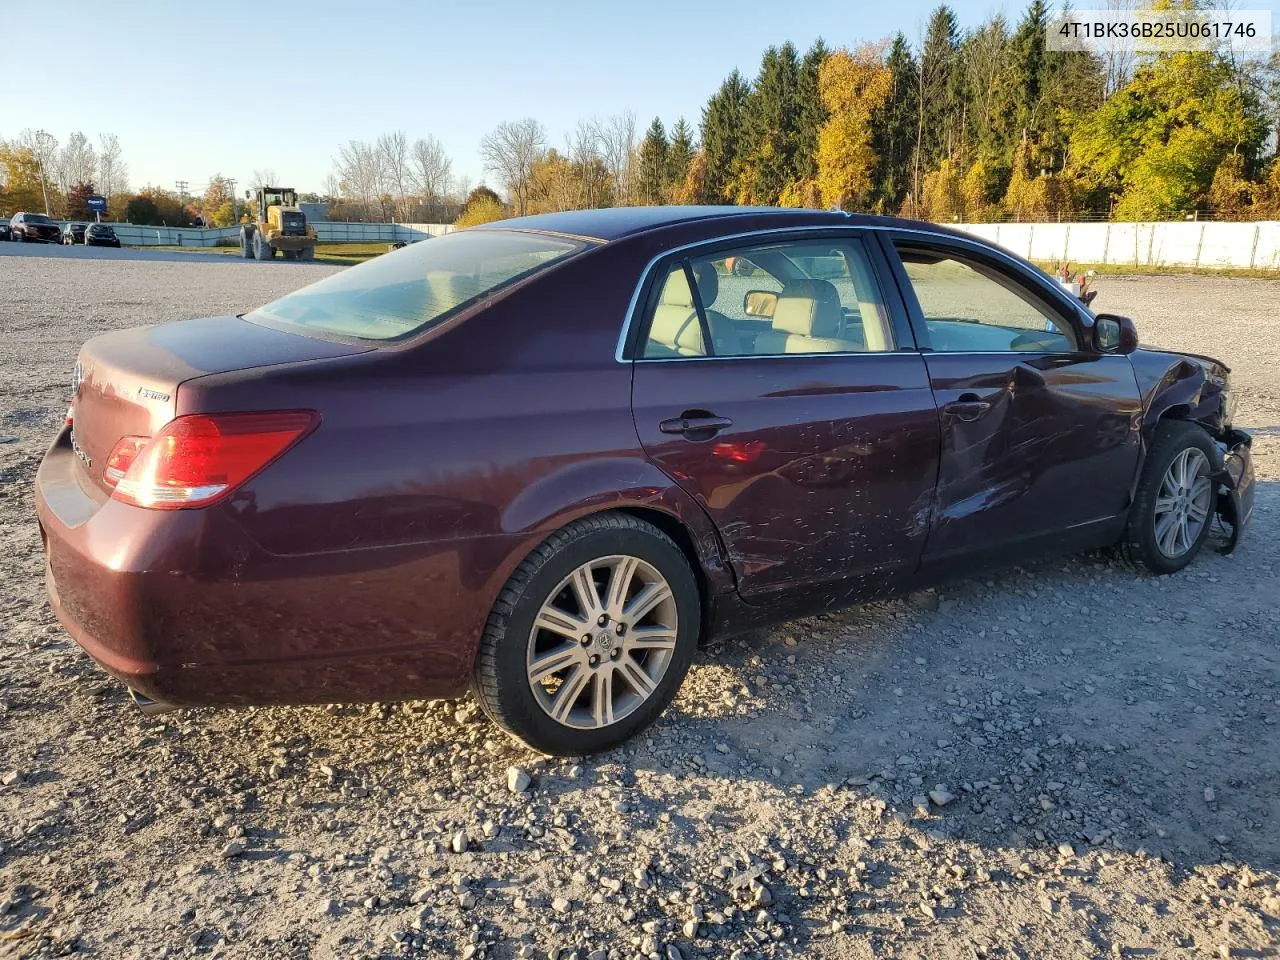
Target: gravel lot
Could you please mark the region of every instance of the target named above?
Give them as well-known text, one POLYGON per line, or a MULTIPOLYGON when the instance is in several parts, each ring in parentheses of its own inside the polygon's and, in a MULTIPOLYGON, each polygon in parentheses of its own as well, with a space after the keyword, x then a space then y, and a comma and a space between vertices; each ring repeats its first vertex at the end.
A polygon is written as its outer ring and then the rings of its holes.
POLYGON ((0 955, 39 957, 79 951, 98 957, 659 957, 1275 957, 1280 930, 1280 341, 1280 282, 1194 278, 1101 279, 1099 306, 1137 317, 1145 342, 1212 353, 1234 366, 1241 425, 1256 429, 1261 488, 1254 524, 1236 556, 1205 554, 1183 575, 1161 579, 1129 573, 1096 556, 1049 562, 716 644, 702 653, 670 714, 635 744, 579 763, 546 761, 509 742, 467 702, 182 713, 146 720, 66 636, 47 610, 30 486, 40 455, 63 416, 76 347, 98 331, 249 307, 333 271, 316 265, 75 257, 1 244, 0 433, 17 439, 0 446, 0 955))

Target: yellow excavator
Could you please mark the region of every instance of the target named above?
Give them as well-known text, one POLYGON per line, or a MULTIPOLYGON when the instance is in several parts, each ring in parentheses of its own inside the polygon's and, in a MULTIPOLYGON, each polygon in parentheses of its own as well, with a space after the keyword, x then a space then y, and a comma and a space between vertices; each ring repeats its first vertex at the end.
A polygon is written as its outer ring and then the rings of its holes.
POLYGON ((313 260, 317 239, 315 229, 307 223, 305 214, 298 208, 296 191, 292 188, 262 186, 253 191, 246 191, 246 199, 256 202, 256 219, 241 224, 240 241, 242 256, 246 259, 268 260, 274 257, 279 250, 286 259, 313 260))

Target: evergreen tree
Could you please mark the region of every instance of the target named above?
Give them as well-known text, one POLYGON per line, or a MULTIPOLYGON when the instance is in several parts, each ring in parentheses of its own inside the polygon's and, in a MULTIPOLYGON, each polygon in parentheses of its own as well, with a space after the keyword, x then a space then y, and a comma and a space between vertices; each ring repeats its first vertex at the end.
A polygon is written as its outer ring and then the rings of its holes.
POLYGON ((665 193, 667 199, 673 202, 676 194, 683 189, 691 160, 694 154, 693 131, 682 116, 672 129, 671 135, 666 154, 666 163, 667 167, 665 193))
POLYGON ((734 196, 732 185, 738 174, 743 146, 742 137, 746 105, 750 91, 749 87, 738 71, 734 70, 710 99, 702 112, 701 131, 702 149, 706 162, 704 190, 712 202, 730 202, 734 196))
POLYGON ((882 213, 893 213, 899 209, 911 185, 911 164, 916 126, 918 86, 917 64, 904 35, 900 32, 895 36, 885 62, 891 76, 891 89, 885 105, 872 116, 872 145, 878 157, 871 200, 874 209, 882 213))
POLYGON ((748 98, 745 114, 746 145, 737 179, 738 201, 742 203, 776 205, 784 188, 796 178, 795 155, 799 119, 797 107, 800 66, 795 46, 788 42, 778 48, 770 47, 764 54, 759 75, 748 98))
POLYGON ((806 53, 800 65, 796 102, 797 113, 794 152, 794 179, 809 179, 816 175, 819 132, 828 119, 828 113, 819 88, 819 71, 831 52, 820 37, 806 53))
POLYGON ((647 131, 638 152, 635 188, 638 201, 642 204, 662 204, 666 198, 666 186, 668 182, 668 142, 664 126, 659 118, 655 117, 647 131))
POLYGON ((913 178, 913 190, 919 199, 924 174, 939 167, 942 161, 958 146, 956 132, 955 76, 958 58, 958 27, 955 13, 945 4, 935 9, 929 21, 919 63, 916 144, 913 178))

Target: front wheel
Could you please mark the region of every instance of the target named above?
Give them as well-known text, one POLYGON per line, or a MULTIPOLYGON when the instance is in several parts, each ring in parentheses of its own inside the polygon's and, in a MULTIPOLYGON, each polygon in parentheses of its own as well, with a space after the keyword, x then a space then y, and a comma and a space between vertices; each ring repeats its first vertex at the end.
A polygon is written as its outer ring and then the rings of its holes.
POLYGON ((700 627, 700 603, 696 579, 685 555, 669 537, 648 523, 623 514, 604 514, 576 521, 549 537, 522 563, 505 586, 485 626, 475 669, 475 692, 484 712, 495 722, 535 750, 558 756, 577 756, 613 747, 653 722, 674 697, 692 661, 700 627))
POLYGON ((254 254, 257 260, 264 261, 272 258, 276 254, 274 249, 259 230, 254 232, 253 241, 254 254))
POLYGON ((1159 574, 1178 572, 1193 560, 1208 537, 1215 509, 1217 483, 1214 477, 1219 465, 1219 454, 1211 439, 1203 429, 1192 423, 1173 420, 1160 423, 1147 457, 1127 525, 1125 538, 1120 547, 1122 555, 1132 563, 1159 574))

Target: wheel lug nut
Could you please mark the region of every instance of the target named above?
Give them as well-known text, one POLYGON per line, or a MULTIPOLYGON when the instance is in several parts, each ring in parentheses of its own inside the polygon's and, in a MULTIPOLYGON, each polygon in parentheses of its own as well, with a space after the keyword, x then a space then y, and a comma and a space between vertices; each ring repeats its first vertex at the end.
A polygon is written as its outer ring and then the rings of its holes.
POLYGON ((620 636, 625 634, 627 628, 624 623, 618 623, 616 627, 616 633, 620 636))
POLYGON ((589 664, 592 666, 596 666, 600 661, 599 655, 592 655, 589 659, 589 664))
POLYGON ((597 622, 599 626, 603 626, 607 624, 608 620, 609 619, 607 615, 601 615, 597 622))
POLYGON ((591 635, 583 635, 581 639, 581 645, 585 647, 590 645, 592 641, 591 635))
POLYGON ((610 653, 611 658, 616 660, 620 657, 621 653, 621 648, 615 647, 610 653))

